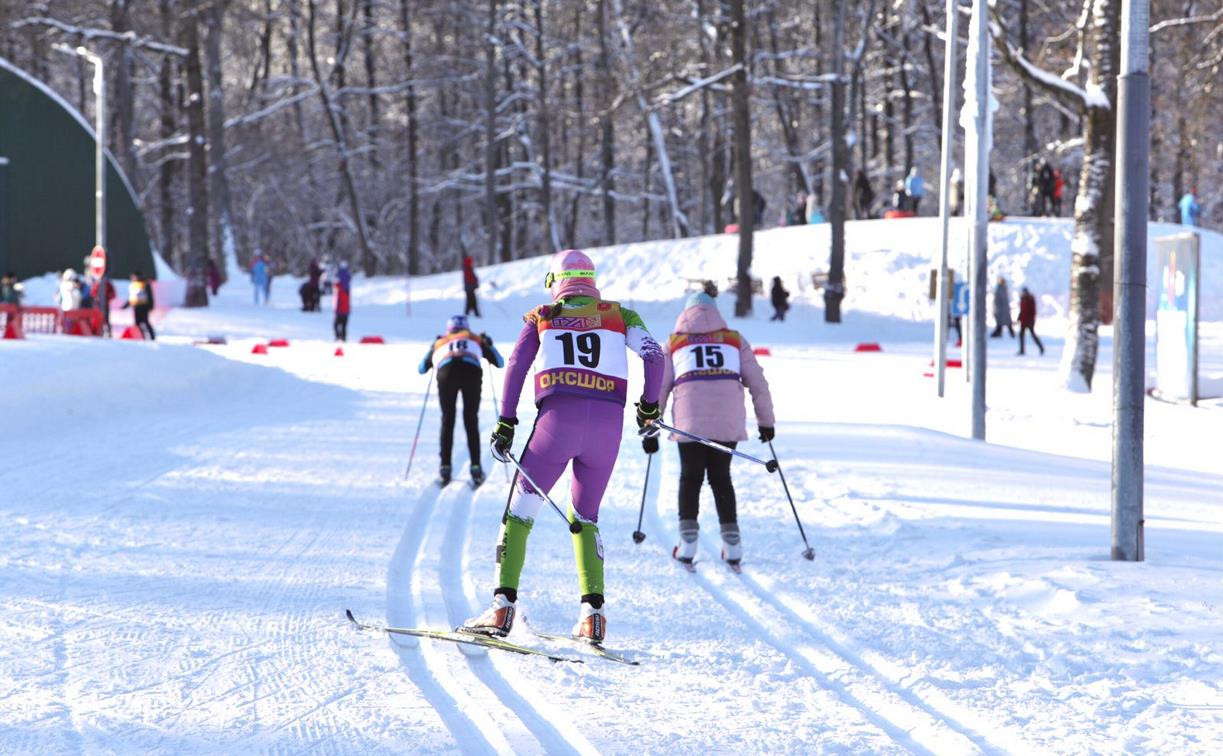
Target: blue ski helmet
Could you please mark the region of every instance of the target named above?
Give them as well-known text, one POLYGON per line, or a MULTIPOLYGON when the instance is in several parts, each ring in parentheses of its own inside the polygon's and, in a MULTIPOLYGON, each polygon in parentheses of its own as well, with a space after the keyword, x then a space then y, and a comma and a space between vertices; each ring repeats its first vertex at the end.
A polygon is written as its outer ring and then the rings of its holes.
POLYGON ((449 318, 447 326, 447 330, 451 332, 461 330, 465 330, 469 328, 468 318, 464 315, 454 315, 449 318))

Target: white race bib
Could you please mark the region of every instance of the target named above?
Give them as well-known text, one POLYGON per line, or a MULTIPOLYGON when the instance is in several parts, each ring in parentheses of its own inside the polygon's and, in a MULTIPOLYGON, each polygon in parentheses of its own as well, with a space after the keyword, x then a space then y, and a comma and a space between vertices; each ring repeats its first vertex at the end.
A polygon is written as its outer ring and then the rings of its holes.
POLYGON ((671 355, 676 383, 693 379, 739 378, 741 365, 739 349, 737 345, 722 343, 698 343, 686 345, 675 350, 671 355))
POLYGON ((540 348, 536 369, 536 373, 556 369, 573 368, 593 372, 603 376, 627 380, 628 372, 626 340, 624 334, 613 330, 601 329, 578 331, 551 328, 542 331, 540 348))

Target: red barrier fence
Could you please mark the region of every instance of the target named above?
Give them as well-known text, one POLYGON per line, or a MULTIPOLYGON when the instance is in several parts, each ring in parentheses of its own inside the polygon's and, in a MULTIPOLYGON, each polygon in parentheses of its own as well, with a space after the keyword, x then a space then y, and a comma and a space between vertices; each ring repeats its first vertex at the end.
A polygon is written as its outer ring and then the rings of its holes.
POLYGON ((66 312, 54 307, 21 307, 10 304, 0 304, 0 334, 13 332, 18 333, 44 333, 48 334, 61 333, 69 335, 96 336, 102 333, 102 313, 94 309, 74 309, 66 312))

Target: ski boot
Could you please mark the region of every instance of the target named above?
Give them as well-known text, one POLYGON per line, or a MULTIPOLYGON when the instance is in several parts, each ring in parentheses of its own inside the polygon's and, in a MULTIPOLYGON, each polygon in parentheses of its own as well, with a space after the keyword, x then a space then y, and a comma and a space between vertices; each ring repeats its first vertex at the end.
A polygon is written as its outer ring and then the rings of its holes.
POLYGON ((571 632, 574 639, 595 645, 601 644, 605 638, 606 626, 606 621, 602 606, 596 608, 589 602, 583 601, 578 622, 574 626, 571 632))
POLYGON ((437 486, 444 488, 451 480, 451 465, 445 464, 440 466, 439 470, 439 474, 437 482, 437 486))
POLYGON ((461 632, 499 637, 504 637, 508 635, 512 628, 516 612, 515 603, 501 593, 496 593, 488 609, 481 614, 464 622, 457 630, 461 632))
POLYGON ((486 477, 480 464, 473 464, 470 468, 471 481, 470 485, 472 489, 476 489, 485 481, 486 477))
POLYGON ((699 527, 696 520, 681 519, 679 524, 680 544, 673 548, 673 558, 682 564, 690 571, 694 570, 695 559, 698 543, 699 527))
POLYGON ((721 525, 722 545, 721 557, 732 570, 737 573, 741 571, 742 549, 739 528, 737 523, 724 523, 721 525))

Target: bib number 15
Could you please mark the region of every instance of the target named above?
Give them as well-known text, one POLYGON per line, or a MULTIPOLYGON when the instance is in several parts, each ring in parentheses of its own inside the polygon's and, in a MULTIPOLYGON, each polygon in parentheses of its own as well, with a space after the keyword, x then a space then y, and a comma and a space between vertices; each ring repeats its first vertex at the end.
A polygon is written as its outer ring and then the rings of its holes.
POLYGON ((562 357, 565 364, 569 366, 580 364, 588 368, 597 368, 599 364, 601 348, 599 335, 595 333, 584 333, 576 334, 567 332, 556 335, 556 339, 562 344, 562 357))
POLYGON ((718 345, 703 345, 695 348, 694 353, 695 361, 697 369, 715 369, 724 367, 724 356, 721 349, 718 345))

